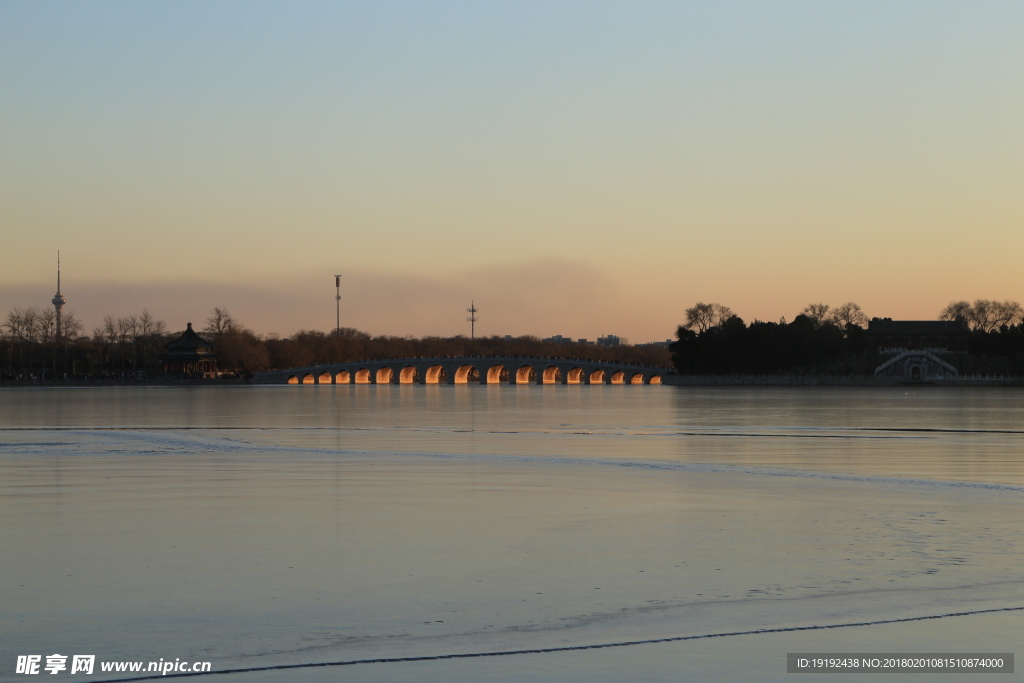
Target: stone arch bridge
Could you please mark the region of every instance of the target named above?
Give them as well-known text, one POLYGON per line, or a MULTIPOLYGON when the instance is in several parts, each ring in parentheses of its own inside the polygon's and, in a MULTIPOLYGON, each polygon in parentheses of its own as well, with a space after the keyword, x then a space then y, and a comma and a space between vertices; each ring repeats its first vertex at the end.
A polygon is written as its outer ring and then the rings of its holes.
POLYGON ((451 357, 391 359, 351 362, 255 373, 253 382, 264 384, 332 385, 337 384, 661 384, 668 368, 575 359, 528 357, 496 357, 451 357))

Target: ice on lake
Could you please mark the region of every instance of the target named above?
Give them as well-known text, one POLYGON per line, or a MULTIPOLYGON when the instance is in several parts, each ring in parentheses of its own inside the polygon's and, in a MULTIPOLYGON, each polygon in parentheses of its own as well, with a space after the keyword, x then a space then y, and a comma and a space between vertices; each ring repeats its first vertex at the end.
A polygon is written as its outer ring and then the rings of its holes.
POLYGON ((205 659, 217 670, 370 659, 531 650, 695 637, 668 643, 466 660, 376 664, 243 674, 246 680, 522 680, 529 677, 568 680, 651 680, 690 668, 703 678, 783 680, 788 651, 894 651, 1013 651, 1020 640, 1023 607, 1024 395, 1005 389, 712 389, 645 386, 383 386, 51 389, 0 391, 0 542, 5 550, 0 565, 0 655, 10 676, 18 654, 86 653, 103 660, 205 659), (874 624, 823 630, 786 630, 848 624, 874 624))

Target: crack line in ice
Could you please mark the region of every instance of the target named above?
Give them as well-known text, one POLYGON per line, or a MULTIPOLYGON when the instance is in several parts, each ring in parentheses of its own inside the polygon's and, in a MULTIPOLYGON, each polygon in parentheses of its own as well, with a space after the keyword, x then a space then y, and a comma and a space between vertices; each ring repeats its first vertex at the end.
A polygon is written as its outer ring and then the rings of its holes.
MULTIPOLYGON (((826 480, 911 486, 928 486, 948 488, 965 488, 1024 493, 1024 486, 964 481, 901 478, 893 477, 879 477, 775 468, 764 468, 698 463, 683 463, 667 461, 618 460, 533 456, 516 456, 510 455, 418 453, 414 452, 392 452, 391 455, 415 456, 445 459, 479 459, 531 463, 627 467, 642 469, 716 473, 735 473, 759 476, 769 476, 822 479, 826 480)), ((352 454, 356 451, 340 451, 352 454)))
MULTIPOLYGON (((547 456, 522 456, 491 453, 444 453, 416 451, 383 451, 359 449, 339 449, 304 447, 254 443, 243 439, 167 433, 178 429, 137 430, 83 428, 79 435, 99 435, 109 437, 121 446, 114 455, 178 455, 199 452, 241 452, 331 454, 379 457, 423 457, 441 459, 465 459, 536 464, 607 466, 653 470, 802 478, 902 486, 922 486, 1024 493, 1024 486, 981 482, 872 476, 790 469, 702 463, 547 456), (125 449, 123 443, 133 440, 162 447, 155 450, 125 449)), ((32 450, 21 450, 22 444, 0 444, 0 453, 23 454, 32 450)), ((80 452, 83 445, 98 445, 69 442, 66 447, 84 455, 99 455, 96 451, 80 452)), ((55 454, 59 450, 51 446, 48 451, 55 454)), ((68 430, 63 433, 74 434, 76 430, 68 430)))
POLYGON ((927 432, 974 433, 1001 433, 1014 434, 1023 432, 967 430, 810 427, 789 426, 771 427, 780 433, 764 433, 765 427, 719 426, 692 426, 680 431, 680 427, 662 427, 663 431, 625 431, 621 430, 660 429, 656 426, 632 426, 597 428, 585 428, 589 431, 578 431, 586 427, 521 430, 469 428, 463 429, 412 427, 390 427, 322 426, 286 427, 264 426, 257 427, 235 426, 95 426, 77 427, 61 426, 57 427, 12 427, 0 428, 0 432, 9 431, 92 431, 96 432, 137 431, 282 431, 346 431, 460 433, 573 436, 666 437, 681 436, 716 437, 834 439, 927 439, 927 432), (794 431, 861 432, 897 432, 893 435, 848 433, 826 434, 789 433, 794 431), (906 431, 909 435, 898 434, 906 431))
POLYGON ((94 683, 124 683, 135 681, 217 675, 308 668, 384 663, 431 661, 530 654, 537 654, 633 646, 737 636, 806 631, 891 624, 1024 610, 1024 606, 1017 606, 894 619, 821 625, 769 628, 744 631, 716 633, 583 645, 514 650, 405 657, 396 657, 264 666, 205 672, 193 672, 101 680, 94 683))

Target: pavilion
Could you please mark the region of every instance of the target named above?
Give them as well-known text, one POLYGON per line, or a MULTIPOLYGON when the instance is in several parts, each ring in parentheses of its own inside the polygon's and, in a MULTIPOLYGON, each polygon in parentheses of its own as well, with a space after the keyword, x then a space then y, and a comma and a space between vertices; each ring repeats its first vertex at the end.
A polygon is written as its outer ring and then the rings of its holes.
POLYGON ((212 345, 201 337, 192 329, 192 322, 188 322, 186 331, 178 338, 164 346, 164 353, 161 357, 165 373, 179 373, 187 375, 199 375, 205 377, 218 377, 217 358, 212 345))

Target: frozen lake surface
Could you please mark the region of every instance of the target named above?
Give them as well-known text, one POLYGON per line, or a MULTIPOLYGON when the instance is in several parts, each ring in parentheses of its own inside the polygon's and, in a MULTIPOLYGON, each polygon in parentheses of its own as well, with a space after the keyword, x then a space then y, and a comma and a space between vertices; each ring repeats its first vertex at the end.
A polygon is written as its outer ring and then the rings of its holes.
MULTIPOLYGON (((0 677, 13 679, 18 654, 94 654, 102 661, 204 660, 216 670, 359 660, 562 648, 678 638, 673 642, 468 659, 365 664, 193 678, 200 681, 684 680, 786 680, 786 652, 1012 652, 1021 650, 1024 600, 1024 393, 1012 389, 862 388, 698 388, 635 386, 356 386, 0 389, 0 596, 0 677)), ((101 680, 117 675, 63 675, 54 680, 101 680)), ((855 674, 815 680, 859 680, 855 674)), ((947 673, 942 681, 974 680, 947 673)))

